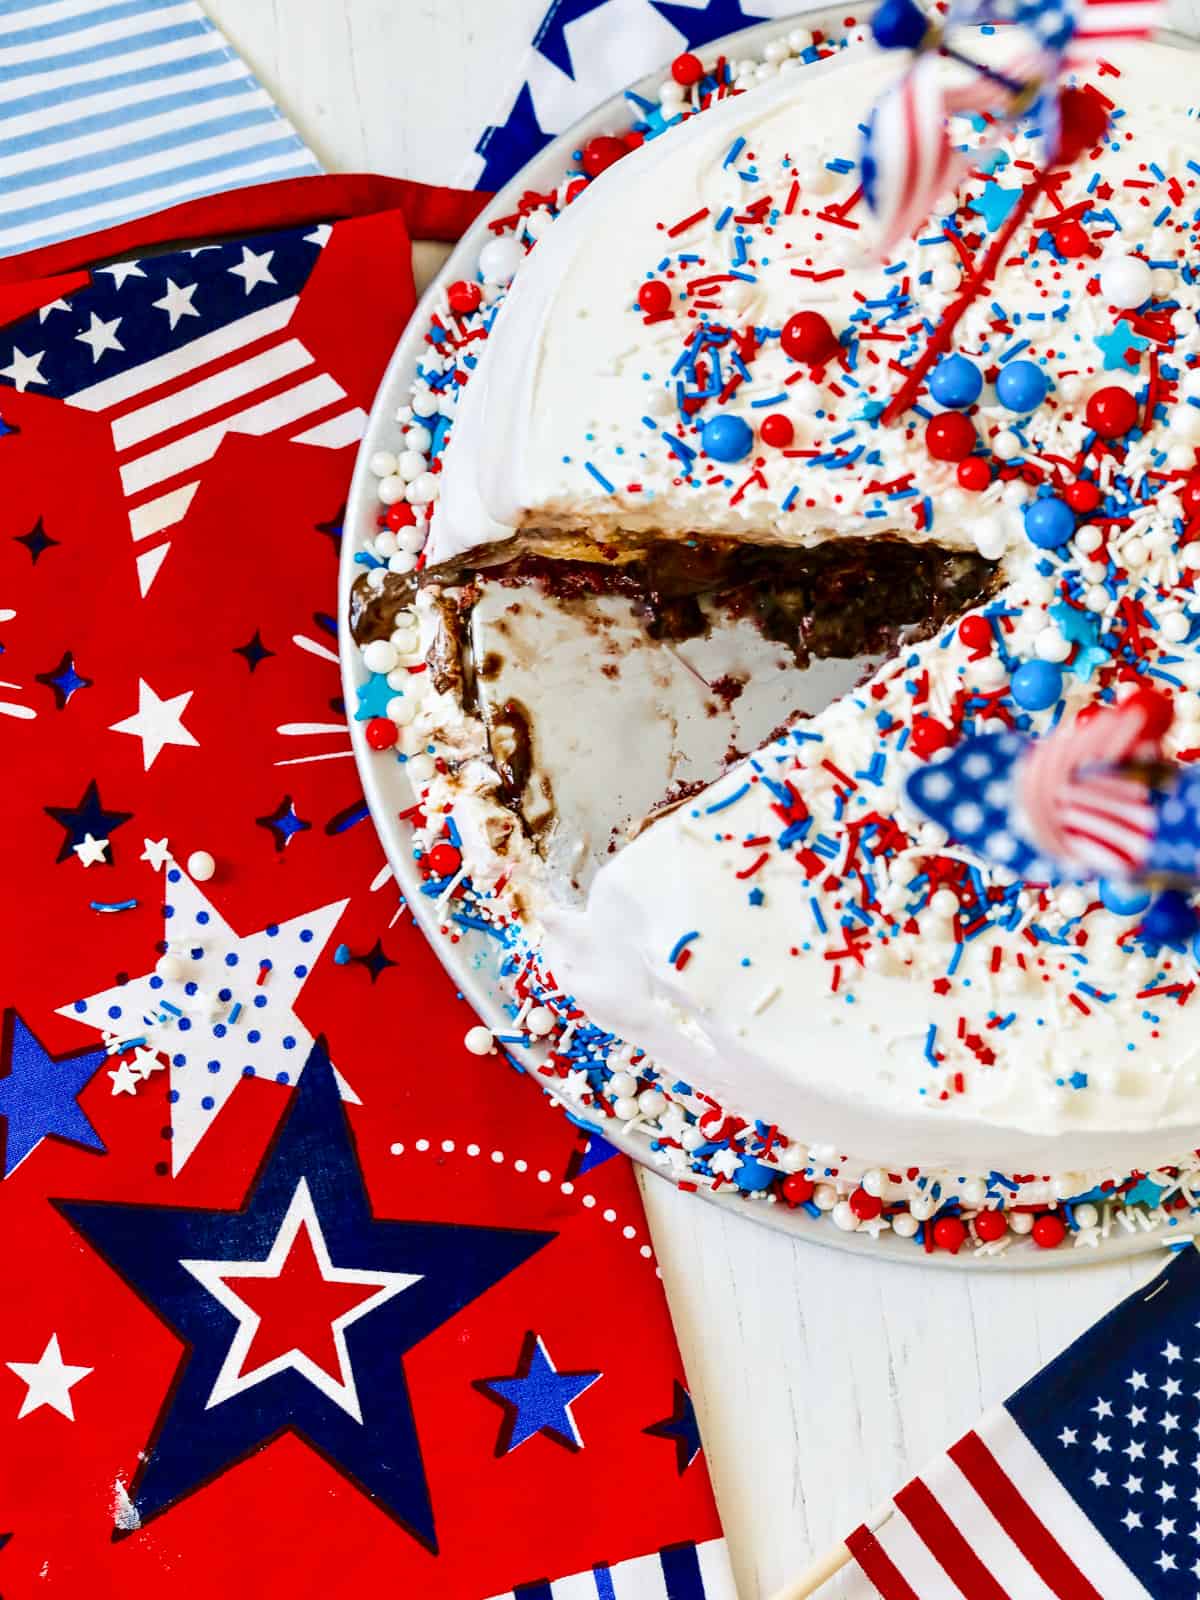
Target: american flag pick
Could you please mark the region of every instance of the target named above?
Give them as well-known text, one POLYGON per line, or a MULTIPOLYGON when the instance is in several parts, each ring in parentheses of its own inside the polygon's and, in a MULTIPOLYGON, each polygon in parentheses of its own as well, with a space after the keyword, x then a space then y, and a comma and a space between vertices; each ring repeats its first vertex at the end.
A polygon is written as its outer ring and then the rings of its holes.
POLYGON ((1200 1358, 1200 1256, 1188 1246, 1149 1287, 1134 1294, 898 1491, 876 1527, 859 1526, 846 1541, 854 1562, 882 1600, 1193 1600, 1200 1589, 1200 1398, 1195 1375, 1200 1358))

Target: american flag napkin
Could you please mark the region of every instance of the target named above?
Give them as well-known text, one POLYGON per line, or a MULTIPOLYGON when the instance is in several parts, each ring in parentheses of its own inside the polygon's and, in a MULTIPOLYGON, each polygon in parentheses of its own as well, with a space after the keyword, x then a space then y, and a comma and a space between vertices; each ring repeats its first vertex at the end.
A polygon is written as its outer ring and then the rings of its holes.
POLYGON ((321 171, 314 156, 195 0, 0 0, 0 257, 158 211, 184 199, 321 171))
POLYGON ((845 1540, 856 1563, 882 1600, 1195 1600, 1200 1587, 1200 1253, 1188 1247, 1148 1287, 1132 1295, 897 1493, 885 1517, 873 1530, 862 1526, 845 1540))
POLYGON ((765 20, 793 15, 798 8, 795 0, 552 0, 502 106, 503 120, 485 129, 462 181, 483 190, 498 190, 550 141, 604 101, 644 75, 665 66, 676 55, 765 20))

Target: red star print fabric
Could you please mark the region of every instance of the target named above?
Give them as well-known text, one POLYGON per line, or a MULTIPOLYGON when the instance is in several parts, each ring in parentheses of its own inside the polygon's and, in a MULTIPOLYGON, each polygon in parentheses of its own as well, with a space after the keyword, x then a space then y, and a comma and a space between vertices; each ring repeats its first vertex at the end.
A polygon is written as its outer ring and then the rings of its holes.
POLYGON ((409 233, 454 235, 479 200, 372 180, 320 180, 245 192, 0 268, 0 790, 5 892, 0 924, 0 1205, 0 1594, 82 1600, 147 1594, 400 1595, 455 1600, 731 1600, 733 1591, 694 1416, 631 1169, 551 1109, 535 1085, 462 1045, 473 1019, 412 922, 384 860, 355 778, 337 669, 336 574, 343 502, 373 390, 413 305, 409 233))

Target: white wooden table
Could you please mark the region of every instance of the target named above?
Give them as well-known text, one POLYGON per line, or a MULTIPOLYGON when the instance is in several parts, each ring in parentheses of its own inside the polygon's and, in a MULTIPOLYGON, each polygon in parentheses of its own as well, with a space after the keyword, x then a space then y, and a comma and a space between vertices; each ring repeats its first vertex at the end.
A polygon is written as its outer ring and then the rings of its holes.
MULTIPOLYGON (((647 1179, 645 1197, 697 1405, 743 1600, 760 1600, 858 1522, 915 1468, 968 1427, 983 1408, 1009 1393, 1095 1319, 1156 1270, 1158 1259, 1031 1276, 882 1265, 783 1237, 647 1179)), ((504 100, 546 0, 208 0, 208 9, 254 66, 329 169, 378 171, 441 183, 458 179, 479 132, 504 100)), ((1200 34, 1200 0, 1175 0, 1174 25, 1200 34)))

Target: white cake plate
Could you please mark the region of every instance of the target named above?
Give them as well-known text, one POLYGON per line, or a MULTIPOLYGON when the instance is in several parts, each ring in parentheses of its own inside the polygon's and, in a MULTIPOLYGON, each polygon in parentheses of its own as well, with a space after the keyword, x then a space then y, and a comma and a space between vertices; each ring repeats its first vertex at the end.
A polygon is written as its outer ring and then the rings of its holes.
MULTIPOLYGON (((339 578, 339 609, 343 690, 349 707, 367 674, 346 626, 351 586, 362 570, 352 558, 376 530, 377 480, 366 464, 375 451, 399 451, 401 430, 394 413, 407 401, 438 286, 445 282, 474 277, 479 250, 490 237, 488 220, 511 214, 522 192, 555 187, 570 164, 572 153, 597 134, 624 132, 631 120, 629 102, 619 93, 549 145, 501 191, 459 243, 424 296, 399 343, 383 376, 360 448, 347 506, 339 578)), ((805 1240, 890 1261, 962 1270, 1055 1270, 1157 1251, 1200 1233, 1200 1218, 1171 1228, 1130 1234, 1118 1228, 1095 1248, 1039 1250, 1027 1240, 1015 1241, 1004 1254, 988 1257, 965 1250, 955 1257, 943 1251, 930 1254, 887 1231, 878 1237, 840 1231, 827 1217, 818 1223, 807 1214, 728 1191, 697 1189, 705 1201, 805 1240)), ((504 1034, 511 1023, 495 987, 495 942, 469 931, 454 945, 439 933, 433 903, 419 891, 421 880, 411 853, 411 829, 397 817, 414 799, 400 764, 382 759, 367 747, 363 723, 349 719, 351 742, 368 806, 400 891, 453 981, 487 1027, 504 1034)), ((840 32, 847 7, 815 7, 735 33, 706 49, 706 55, 718 47, 730 59, 761 57, 764 46, 799 23, 840 32)), ((595 1131, 660 1178, 664 1177, 643 1142, 609 1122, 595 1131)), ((653 100, 667 67, 630 86, 653 100)), ((1162 37, 1181 48, 1196 48, 1199 41, 1169 34, 1162 37)), ((537 1082, 556 1100, 552 1085, 538 1077, 537 1082)), ((578 1118, 578 1106, 559 1101, 578 1118)), ((508 1052, 522 1062, 521 1050, 508 1052)))

